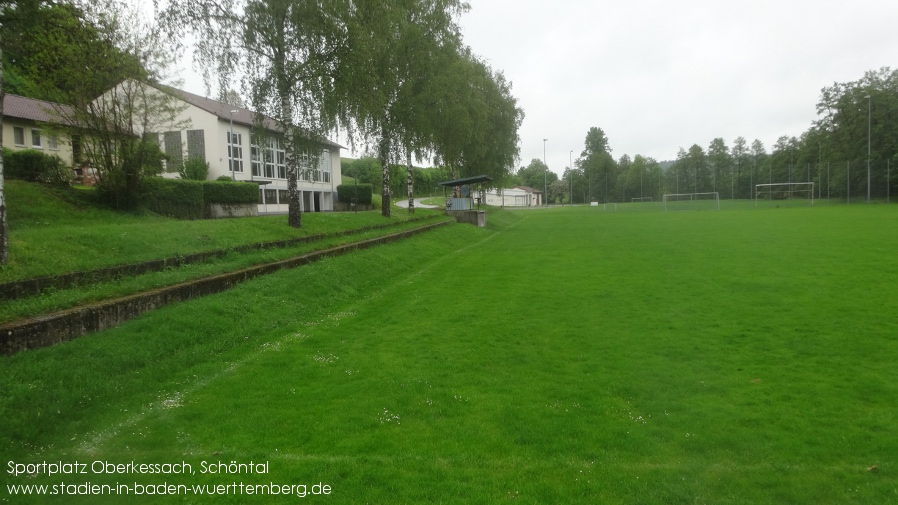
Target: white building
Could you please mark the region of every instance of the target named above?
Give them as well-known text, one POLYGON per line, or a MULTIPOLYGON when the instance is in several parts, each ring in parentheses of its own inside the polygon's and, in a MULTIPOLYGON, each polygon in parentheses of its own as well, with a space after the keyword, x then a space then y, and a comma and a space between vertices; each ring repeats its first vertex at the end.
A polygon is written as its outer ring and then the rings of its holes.
POLYGON ((514 188, 492 189, 485 192, 485 205, 501 207, 524 207, 537 206, 541 205, 540 191, 524 186, 518 186, 514 188))
MULTIPOLYGON (((209 179, 215 179, 221 176, 232 176, 235 180, 254 182, 260 185, 259 214, 286 213, 288 209, 287 198, 287 178, 284 147, 274 119, 264 117, 261 128, 255 124, 257 114, 247 109, 179 90, 167 90, 187 105, 179 114, 175 122, 189 123, 189 127, 159 133, 160 145, 172 164, 177 166, 190 157, 200 157, 209 163, 209 179)), ((324 141, 318 164, 300 175, 299 188, 303 212, 332 211, 336 200, 336 187, 341 184, 340 145, 330 141, 324 141)))

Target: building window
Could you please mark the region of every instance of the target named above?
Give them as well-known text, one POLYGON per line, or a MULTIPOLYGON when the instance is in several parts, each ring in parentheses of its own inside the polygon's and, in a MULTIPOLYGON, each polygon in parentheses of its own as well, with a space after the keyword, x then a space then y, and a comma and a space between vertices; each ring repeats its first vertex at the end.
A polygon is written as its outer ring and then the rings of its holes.
POLYGON ((243 172, 243 158, 242 137, 241 133, 226 132, 228 151, 229 165, 231 172, 243 172))
POLYGON ((267 204, 277 204, 278 202, 277 197, 279 192, 275 189, 265 189, 265 199, 267 204))
POLYGON ((36 129, 32 129, 31 133, 32 143, 32 147, 38 149, 42 149, 42 139, 41 130, 36 129))
POLYGON ((285 154, 283 143, 277 138, 263 136, 254 138, 251 148, 251 159, 253 175, 271 179, 286 179, 286 173, 285 154))
POLYGON ((51 136, 47 138, 48 149, 53 150, 58 150, 58 141, 57 137, 53 136, 51 136))
POLYGON ((274 160, 274 154, 270 148, 268 149, 264 149, 263 157, 264 159, 264 178, 274 178, 275 169, 274 160))
POLYGON ((14 142, 16 146, 25 146, 25 137, 24 128, 20 127, 14 127, 14 142))
POLYGON ((252 174, 255 178, 261 176, 261 163, 260 150, 258 146, 252 144, 251 149, 251 166, 252 174))
POLYGON ((167 171, 172 172, 176 172, 180 170, 184 163, 183 154, 181 132, 179 131, 171 131, 163 133, 163 136, 165 148, 164 150, 167 157, 166 164, 167 171))
POLYGON ((277 139, 274 146, 276 153, 276 162, 277 166, 278 178, 283 179, 287 179, 287 173, 285 159, 285 151, 283 143, 278 139, 277 139))
POLYGON ((318 161, 319 161, 317 172, 317 179, 319 182, 328 183, 330 182, 330 167, 331 169, 330 160, 330 154, 328 150, 323 150, 318 161))

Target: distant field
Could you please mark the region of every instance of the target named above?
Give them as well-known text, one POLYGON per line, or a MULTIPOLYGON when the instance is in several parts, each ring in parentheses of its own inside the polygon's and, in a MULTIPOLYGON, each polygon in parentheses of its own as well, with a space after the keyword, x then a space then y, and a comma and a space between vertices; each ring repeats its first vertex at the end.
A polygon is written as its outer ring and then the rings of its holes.
POLYGON ((610 212, 586 206, 520 212, 490 211, 488 230, 460 224, 394 244, 250 281, 226 293, 163 309, 116 329, 59 346, 0 359, 0 442, 6 462, 190 463, 197 474, 18 476, 5 475, 0 501, 35 503, 97 503, 97 496, 20 499, 9 495, 8 484, 113 483, 234 485, 226 496, 130 496, 127 503, 651 503, 852 503, 874 504, 898 502, 898 207, 856 205, 675 212, 610 212), (268 474, 200 474, 202 462, 268 462, 268 474), (245 484, 305 484, 277 496, 246 496, 245 484), (329 496, 311 496, 314 483, 328 484, 329 496))

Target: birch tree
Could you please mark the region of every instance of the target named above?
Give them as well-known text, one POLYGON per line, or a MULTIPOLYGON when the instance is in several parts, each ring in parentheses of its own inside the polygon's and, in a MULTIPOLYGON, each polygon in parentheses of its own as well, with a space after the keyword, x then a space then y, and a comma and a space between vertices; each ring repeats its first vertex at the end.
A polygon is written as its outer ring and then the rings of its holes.
POLYGON ((424 113, 422 109, 408 106, 417 101, 422 76, 426 77, 431 59, 441 46, 460 39, 459 30, 453 18, 468 7, 459 0, 402 0, 393 2, 356 2, 348 9, 346 42, 343 46, 336 75, 336 92, 331 95, 331 102, 346 126, 354 131, 354 137, 376 144, 382 170, 382 216, 391 216, 390 163, 404 148, 407 159, 413 147, 424 148, 427 144, 418 115, 424 113))
POLYGON ((3 149, 2 135, 4 114, 3 105, 5 97, 5 86, 3 80, 3 63, 2 54, 3 42, 0 37, 0 265, 8 263, 8 231, 7 208, 5 194, 4 180, 3 149))

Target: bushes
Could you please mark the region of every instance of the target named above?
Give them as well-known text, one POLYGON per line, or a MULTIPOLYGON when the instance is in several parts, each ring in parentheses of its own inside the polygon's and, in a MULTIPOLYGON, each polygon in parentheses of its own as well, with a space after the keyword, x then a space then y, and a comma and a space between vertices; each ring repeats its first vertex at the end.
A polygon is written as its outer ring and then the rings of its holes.
POLYGON ((196 157, 190 157, 184 162, 179 171, 180 177, 187 180, 204 181, 207 179, 209 171, 209 163, 202 158, 196 157))
POLYGON ((337 187, 338 198, 342 202, 349 203, 353 202, 357 204, 369 205, 372 204, 372 197, 373 189, 371 184, 357 184, 353 185, 347 184, 342 184, 337 187))
POLYGON ((181 219, 199 219, 204 218, 206 207, 211 204, 236 205, 255 204, 258 200, 258 188, 257 184, 216 181, 196 181, 180 179, 167 179, 159 177, 151 177, 144 180, 143 188, 144 204, 148 209, 160 214, 181 219))
POLYGON ((143 203, 149 209, 159 214, 182 219, 201 219, 204 215, 204 190, 202 182, 176 179, 167 179, 159 177, 148 177, 143 180, 143 203))
POLYGON ((259 196, 259 186, 252 183, 245 183, 233 182, 228 179, 228 181, 203 181, 204 197, 205 204, 217 204, 232 205, 253 204, 257 203, 259 196))
POLYGON ((4 176, 10 179, 17 179, 32 182, 37 182, 58 185, 69 185, 73 172, 59 156, 47 155, 39 151, 31 149, 14 151, 4 147, 3 151, 4 167, 4 176))

